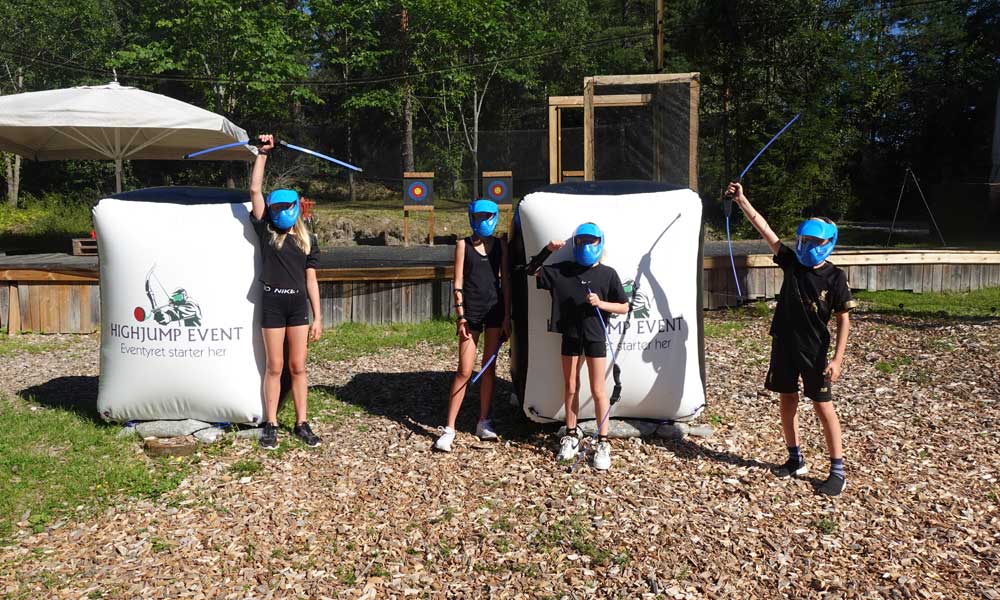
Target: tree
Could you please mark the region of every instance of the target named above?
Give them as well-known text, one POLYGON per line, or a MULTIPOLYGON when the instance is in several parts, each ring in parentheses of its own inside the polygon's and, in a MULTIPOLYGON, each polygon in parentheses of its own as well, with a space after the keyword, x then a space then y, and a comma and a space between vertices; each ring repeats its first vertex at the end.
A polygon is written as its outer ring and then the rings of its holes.
MULTIPOLYGON (((109 0, 53 0, 45 2, 36 2, 29 0, 9 0, 8 5, 0 13, 0 38, 5 41, 0 53, 0 95, 52 88, 80 83, 81 76, 79 72, 58 68, 58 64, 71 63, 95 68, 105 66, 102 57, 117 33, 114 3, 109 0)), ((3 175, 7 190, 7 204, 17 207, 21 186, 21 156, 4 152, 3 157, 3 175)))

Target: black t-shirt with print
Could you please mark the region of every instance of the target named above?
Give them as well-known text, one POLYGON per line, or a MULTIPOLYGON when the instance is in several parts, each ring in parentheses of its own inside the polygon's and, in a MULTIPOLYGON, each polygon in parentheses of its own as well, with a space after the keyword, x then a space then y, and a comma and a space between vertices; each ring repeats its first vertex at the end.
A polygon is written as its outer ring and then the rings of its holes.
POLYGON ((848 311, 858 305, 852 296, 845 272, 828 261, 819 268, 810 268, 801 264, 792 250, 784 244, 780 244, 778 253, 773 257, 774 262, 783 270, 784 277, 770 331, 771 336, 795 344, 798 350, 809 353, 824 353, 829 349, 830 335, 827 325, 832 314, 848 311))
MULTIPOLYGON (((569 337, 581 339, 588 342, 603 342, 606 336, 595 310, 587 301, 588 287, 603 301, 615 303, 623 303, 628 301, 618 274, 613 268, 602 264, 586 267, 572 261, 567 261, 549 265, 544 265, 537 274, 537 288, 551 291, 552 299, 551 314, 548 329, 569 337)), ((610 318, 609 313, 601 311, 605 323, 610 318)))
POLYGON ((269 217, 265 211, 264 219, 258 220, 251 215, 251 221, 260 240, 263 266, 260 280, 267 286, 277 289, 293 289, 301 291, 306 291, 305 269, 317 267, 319 255, 318 248, 315 237, 311 237, 311 247, 308 255, 300 248, 292 235, 287 235, 280 250, 271 244, 271 234, 269 230, 269 217))

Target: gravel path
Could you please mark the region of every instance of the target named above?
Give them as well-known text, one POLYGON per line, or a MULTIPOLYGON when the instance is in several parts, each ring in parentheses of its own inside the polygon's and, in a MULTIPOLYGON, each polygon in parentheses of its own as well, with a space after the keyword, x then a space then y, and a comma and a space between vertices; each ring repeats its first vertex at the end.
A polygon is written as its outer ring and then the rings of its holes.
MULTIPOLYGON (((15 545, 0 549, 0 591, 11 597, 105 598, 392 598, 396 597, 599 598, 1000 598, 1000 321, 929 321, 861 313, 854 319, 846 370, 835 391, 843 427, 849 488, 835 501, 813 495, 810 479, 777 481, 769 470, 785 459, 775 398, 761 389, 768 357, 767 320, 748 320, 745 328, 707 341, 709 407, 704 417, 717 423, 715 437, 674 442, 647 440, 614 441, 614 468, 604 475, 585 468, 572 476, 554 462, 552 429, 527 424, 505 401, 508 387, 502 384, 496 414, 503 441, 483 444, 471 436, 476 401, 467 399, 454 452, 446 455, 430 452, 454 360, 452 349, 425 347, 311 367, 311 381, 359 409, 318 416, 316 430, 330 442, 317 452, 294 448, 275 458, 240 439, 219 456, 206 456, 180 488, 155 501, 126 500, 94 519, 35 534, 23 528, 15 545), (230 464, 245 459, 261 460, 265 468, 248 478, 231 472, 230 464)), ((29 388, 51 405, 96 395, 97 337, 67 340, 68 347, 47 353, 0 356, 3 379, 0 395, 12 396, 29 388)), ((803 448, 815 476, 824 477, 827 465, 819 424, 806 403, 802 415, 803 448)))

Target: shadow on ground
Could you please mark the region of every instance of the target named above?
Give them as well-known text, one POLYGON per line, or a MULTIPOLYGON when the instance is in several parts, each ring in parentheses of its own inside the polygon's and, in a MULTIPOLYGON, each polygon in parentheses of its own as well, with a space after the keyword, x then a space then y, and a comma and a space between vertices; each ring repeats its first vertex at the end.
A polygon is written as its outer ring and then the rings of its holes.
MULTIPOLYGON (((401 373, 359 373, 343 386, 316 386, 312 388, 332 394, 342 401, 359 407, 368 413, 393 420, 414 432, 431 440, 437 439, 437 427, 445 425, 449 390, 454 373, 439 371, 420 371, 401 373)), ((531 445, 548 444, 554 427, 532 423, 524 415, 520 407, 511 405, 509 399, 513 389, 510 381, 497 378, 492 409, 494 424, 502 439, 531 445)), ((480 399, 478 383, 469 386, 456 423, 456 430, 473 434, 477 423, 480 399)))
POLYGON ((59 409, 74 413, 98 424, 105 425, 105 421, 101 419, 96 407, 98 392, 98 376, 66 376, 52 379, 44 383, 26 388, 19 392, 18 396, 27 402, 33 402, 46 407, 59 409))

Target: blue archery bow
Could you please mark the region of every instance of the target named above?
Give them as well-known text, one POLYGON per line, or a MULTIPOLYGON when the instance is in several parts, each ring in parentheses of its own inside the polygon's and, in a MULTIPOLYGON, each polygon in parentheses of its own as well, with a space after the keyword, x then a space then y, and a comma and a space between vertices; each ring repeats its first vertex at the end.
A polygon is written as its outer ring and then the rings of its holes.
MULTIPOLYGON (((732 196, 727 194, 724 200, 725 225, 728 248, 734 280, 737 290, 738 300, 741 302, 743 298, 736 269, 732 246, 730 230, 730 218, 732 211, 732 196)), ((771 139, 755 156, 746 166, 735 181, 737 183, 741 183, 744 176, 760 157, 768 148, 779 137, 801 116, 797 114, 778 131, 771 139)))
MULTIPOLYGON (((275 141, 276 146, 280 146, 314 156, 359 172, 363 170, 358 167, 321 153, 282 141, 275 141)), ((191 159, 206 154, 230 148, 248 145, 260 146, 262 142, 248 140, 230 143, 186 154, 184 159, 191 159)))

